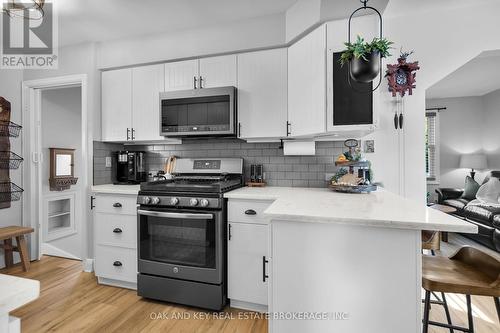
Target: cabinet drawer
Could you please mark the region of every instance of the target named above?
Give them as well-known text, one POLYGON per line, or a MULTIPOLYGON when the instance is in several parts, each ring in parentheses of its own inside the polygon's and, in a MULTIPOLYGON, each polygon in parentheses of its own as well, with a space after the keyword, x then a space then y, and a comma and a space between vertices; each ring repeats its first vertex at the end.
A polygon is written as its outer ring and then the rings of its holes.
POLYGON ((250 223, 267 224, 268 220, 263 213, 272 203, 272 201, 264 200, 241 200, 231 199, 228 203, 228 222, 239 222, 250 223))
POLYGON ((96 195, 96 199, 95 206, 96 212, 105 213, 135 215, 137 208, 137 196, 130 196, 108 195, 96 195))
POLYGON ((95 274, 100 277, 122 281, 136 283, 137 279, 137 250, 117 247, 97 245, 96 247, 95 260, 95 274))
POLYGON ((94 224, 96 239, 96 243, 100 245, 105 245, 126 247, 136 249, 137 247, 137 219, 136 215, 125 215, 105 213, 95 213, 95 224, 94 224))

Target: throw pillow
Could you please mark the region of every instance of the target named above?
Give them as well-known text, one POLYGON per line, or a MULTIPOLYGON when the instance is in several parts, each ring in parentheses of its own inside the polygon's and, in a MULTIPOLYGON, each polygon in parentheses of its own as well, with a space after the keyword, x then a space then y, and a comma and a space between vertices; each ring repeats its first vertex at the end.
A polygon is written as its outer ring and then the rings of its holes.
POLYGON ((500 195, 500 181, 498 178, 492 177, 489 181, 481 186, 477 192, 476 196, 479 201, 484 204, 498 204, 500 195))
POLYGON ((465 180, 465 184, 464 191, 461 197, 468 200, 472 200, 476 199, 476 195, 480 187, 480 186, 474 179, 469 176, 467 176, 465 180))

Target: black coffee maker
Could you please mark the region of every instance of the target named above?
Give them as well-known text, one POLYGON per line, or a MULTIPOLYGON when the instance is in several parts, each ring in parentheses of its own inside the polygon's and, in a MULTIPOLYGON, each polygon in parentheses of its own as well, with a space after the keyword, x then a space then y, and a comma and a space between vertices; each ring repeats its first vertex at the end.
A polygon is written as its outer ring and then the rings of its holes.
POLYGON ((116 172, 116 179, 115 184, 137 184, 147 181, 147 172, 146 167, 145 152, 135 151, 119 151, 115 152, 116 172))

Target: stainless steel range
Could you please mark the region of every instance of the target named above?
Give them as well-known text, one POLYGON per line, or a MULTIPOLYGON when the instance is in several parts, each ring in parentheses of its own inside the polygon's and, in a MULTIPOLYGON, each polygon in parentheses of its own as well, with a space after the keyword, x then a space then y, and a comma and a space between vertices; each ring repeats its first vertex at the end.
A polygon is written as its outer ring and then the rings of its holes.
POLYGON ((227 208, 223 193, 243 186, 243 160, 238 158, 207 158, 205 159, 178 159, 175 164, 174 179, 141 184, 138 199, 138 294, 144 297, 215 310, 220 310, 225 306, 227 297, 226 269, 227 255, 226 244, 227 208))

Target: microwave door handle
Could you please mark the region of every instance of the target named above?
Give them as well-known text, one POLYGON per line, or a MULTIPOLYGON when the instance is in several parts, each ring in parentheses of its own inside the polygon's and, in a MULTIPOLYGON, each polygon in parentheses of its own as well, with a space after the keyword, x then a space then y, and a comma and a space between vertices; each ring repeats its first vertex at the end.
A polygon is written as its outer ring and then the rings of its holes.
POLYGON ((213 218, 213 214, 207 214, 185 213, 180 213, 162 212, 143 210, 138 209, 138 215, 157 217, 161 217, 177 219, 198 219, 202 220, 211 219, 213 218))

